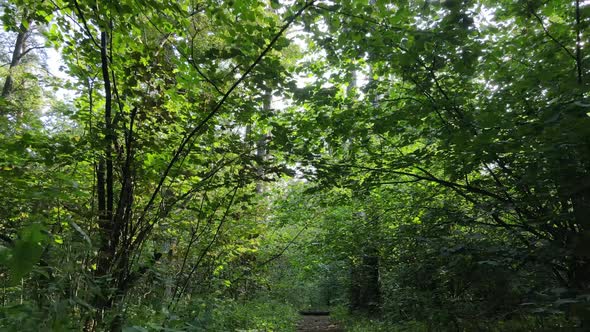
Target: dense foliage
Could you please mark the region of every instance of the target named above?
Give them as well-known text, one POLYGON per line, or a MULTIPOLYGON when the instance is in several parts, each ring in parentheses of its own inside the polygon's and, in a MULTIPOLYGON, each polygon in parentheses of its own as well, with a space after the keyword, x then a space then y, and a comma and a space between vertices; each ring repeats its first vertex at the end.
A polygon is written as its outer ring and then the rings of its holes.
POLYGON ((116 2, 5 0, 2 5, 0 129, 0 330, 177 331, 295 330, 298 310, 329 310, 352 331, 474 331, 535 331, 590 327, 590 121, 588 32, 590 5, 584 1, 382 0, 305 1, 243 0, 120 1, 116 2))

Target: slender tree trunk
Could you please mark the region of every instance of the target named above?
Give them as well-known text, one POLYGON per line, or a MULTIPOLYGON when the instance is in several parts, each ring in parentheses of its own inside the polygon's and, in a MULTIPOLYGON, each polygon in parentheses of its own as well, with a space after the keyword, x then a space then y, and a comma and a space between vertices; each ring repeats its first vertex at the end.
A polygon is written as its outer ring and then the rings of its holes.
MULTIPOLYGON (((102 77, 104 84, 105 103, 104 118, 104 145, 103 156, 100 160, 97 169, 97 188, 99 220, 100 247, 98 251, 98 260, 95 275, 102 291, 95 298, 93 303, 97 311, 95 315, 93 329, 102 324, 105 314, 116 306, 117 299, 124 296, 124 284, 125 276, 121 270, 121 263, 116 263, 118 242, 120 238, 120 227, 116 227, 120 220, 115 220, 114 209, 114 197, 113 144, 115 140, 112 118, 112 92, 109 68, 108 47, 108 32, 102 31, 100 37, 100 49, 102 73, 102 77), (113 293, 113 287, 117 290, 113 293)), ((120 331, 122 327, 122 318, 115 314, 110 326, 110 331, 120 331)), ((122 191, 128 190, 128 186, 124 183, 122 191)))
POLYGON ((113 206, 113 175, 112 152, 111 139, 112 141, 111 114, 112 100, 108 65, 107 48, 107 36, 106 32, 101 32, 101 60, 103 76, 105 97, 104 132, 105 137, 104 142, 104 156, 99 162, 97 178, 97 187, 99 214, 99 225, 101 240, 101 246, 99 253, 97 268, 97 272, 98 276, 102 277, 107 275, 111 266, 114 255, 113 249, 112 230, 112 226, 113 220, 112 216, 113 206))

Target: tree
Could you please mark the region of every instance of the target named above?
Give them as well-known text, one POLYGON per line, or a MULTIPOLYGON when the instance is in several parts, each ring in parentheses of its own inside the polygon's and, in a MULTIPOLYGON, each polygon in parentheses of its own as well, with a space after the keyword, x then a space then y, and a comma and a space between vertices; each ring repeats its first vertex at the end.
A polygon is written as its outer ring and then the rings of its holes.
MULTIPOLYGON (((446 197, 460 198, 460 211, 474 224, 503 228, 524 246, 527 258, 541 262, 554 272, 555 280, 572 292, 572 302, 584 302, 583 297, 588 291, 588 261, 585 247, 587 154, 588 120, 586 102, 588 92, 586 58, 579 42, 585 35, 585 6, 579 3, 493 3, 482 1, 451 1, 440 3, 403 2, 392 5, 381 1, 369 2, 353 1, 331 5, 317 4, 314 8, 317 15, 305 23, 319 56, 306 63, 302 70, 319 78, 296 94, 299 104, 276 129, 297 132, 299 136, 284 144, 294 152, 295 160, 310 163, 310 177, 329 185, 370 188, 428 182, 440 187, 446 197), (359 73, 371 76, 364 80, 359 73)), ((426 200, 423 204, 430 206, 438 203, 426 200)))
MULTIPOLYGON (((75 296, 76 308, 85 330, 107 329, 122 330, 127 296, 140 280, 148 280, 162 259, 178 270, 167 277, 165 307, 174 307, 181 297, 189 297, 194 288, 189 286, 196 273, 206 264, 203 280, 210 281, 208 269, 220 261, 209 257, 227 244, 224 227, 238 219, 252 197, 250 184, 281 170, 277 168, 261 171, 270 163, 256 159, 254 142, 260 141, 265 119, 260 117, 260 127, 253 126, 247 137, 243 131, 263 106, 262 98, 255 95, 261 87, 279 90, 282 64, 280 50, 289 45, 283 33, 312 3, 300 2, 284 12, 284 19, 264 1, 242 1, 229 4, 211 2, 151 3, 124 2, 112 4, 77 1, 59 1, 37 10, 19 2, 6 7, 24 16, 17 34, 16 62, 24 56, 17 37, 27 33, 29 13, 39 15, 42 11, 53 18, 47 34, 48 41, 60 47, 78 94, 73 109, 64 109, 78 131, 60 163, 74 181, 62 183, 61 190, 70 190, 78 195, 65 195, 41 208, 42 212, 66 209, 70 222, 64 229, 52 230, 52 236, 77 238, 77 242, 88 243, 83 259, 76 260, 71 275, 83 276, 84 293, 75 296), (180 260, 174 248, 184 249, 180 260), (61 163, 76 160, 71 168, 61 163)), ((43 250, 52 253, 62 250, 46 244, 43 250)), ((57 212, 58 223, 63 226, 63 212, 57 212)), ((47 224, 55 224, 55 215, 50 215, 47 224)), ((60 265, 57 258, 51 265, 60 265)))

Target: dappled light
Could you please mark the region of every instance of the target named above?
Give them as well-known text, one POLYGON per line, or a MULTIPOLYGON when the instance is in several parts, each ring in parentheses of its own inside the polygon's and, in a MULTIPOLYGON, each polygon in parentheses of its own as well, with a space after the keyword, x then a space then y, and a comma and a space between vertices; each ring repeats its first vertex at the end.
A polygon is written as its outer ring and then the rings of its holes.
POLYGON ((0 331, 227 332, 590 331, 590 79, 590 1, 430 0, 182 0, 174 1, 4 0, 0 2, 0 231, 0 331))

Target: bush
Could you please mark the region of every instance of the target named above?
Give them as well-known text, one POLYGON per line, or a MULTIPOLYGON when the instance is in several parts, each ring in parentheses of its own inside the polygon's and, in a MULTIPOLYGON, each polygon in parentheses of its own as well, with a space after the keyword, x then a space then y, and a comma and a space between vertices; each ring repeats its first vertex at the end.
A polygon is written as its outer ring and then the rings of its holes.
POLYGON ((161 322, 141 322, 140 319, 144 319, 150 315, 137 313, 130 321, 128 331, 150 331, 157 330, 174 331, 207 332, 250 331, 262 331, 269 332, 276 331, 287 332, 294 331, 298 318, 298 313, 292 306, 273 300, 259 298, 246 302, 240 302, 227 299, 222 300, 216 299, 199 300, 183 305, 181 309, 174 313, 169 313, 167 317, 159 315, 161 322))

